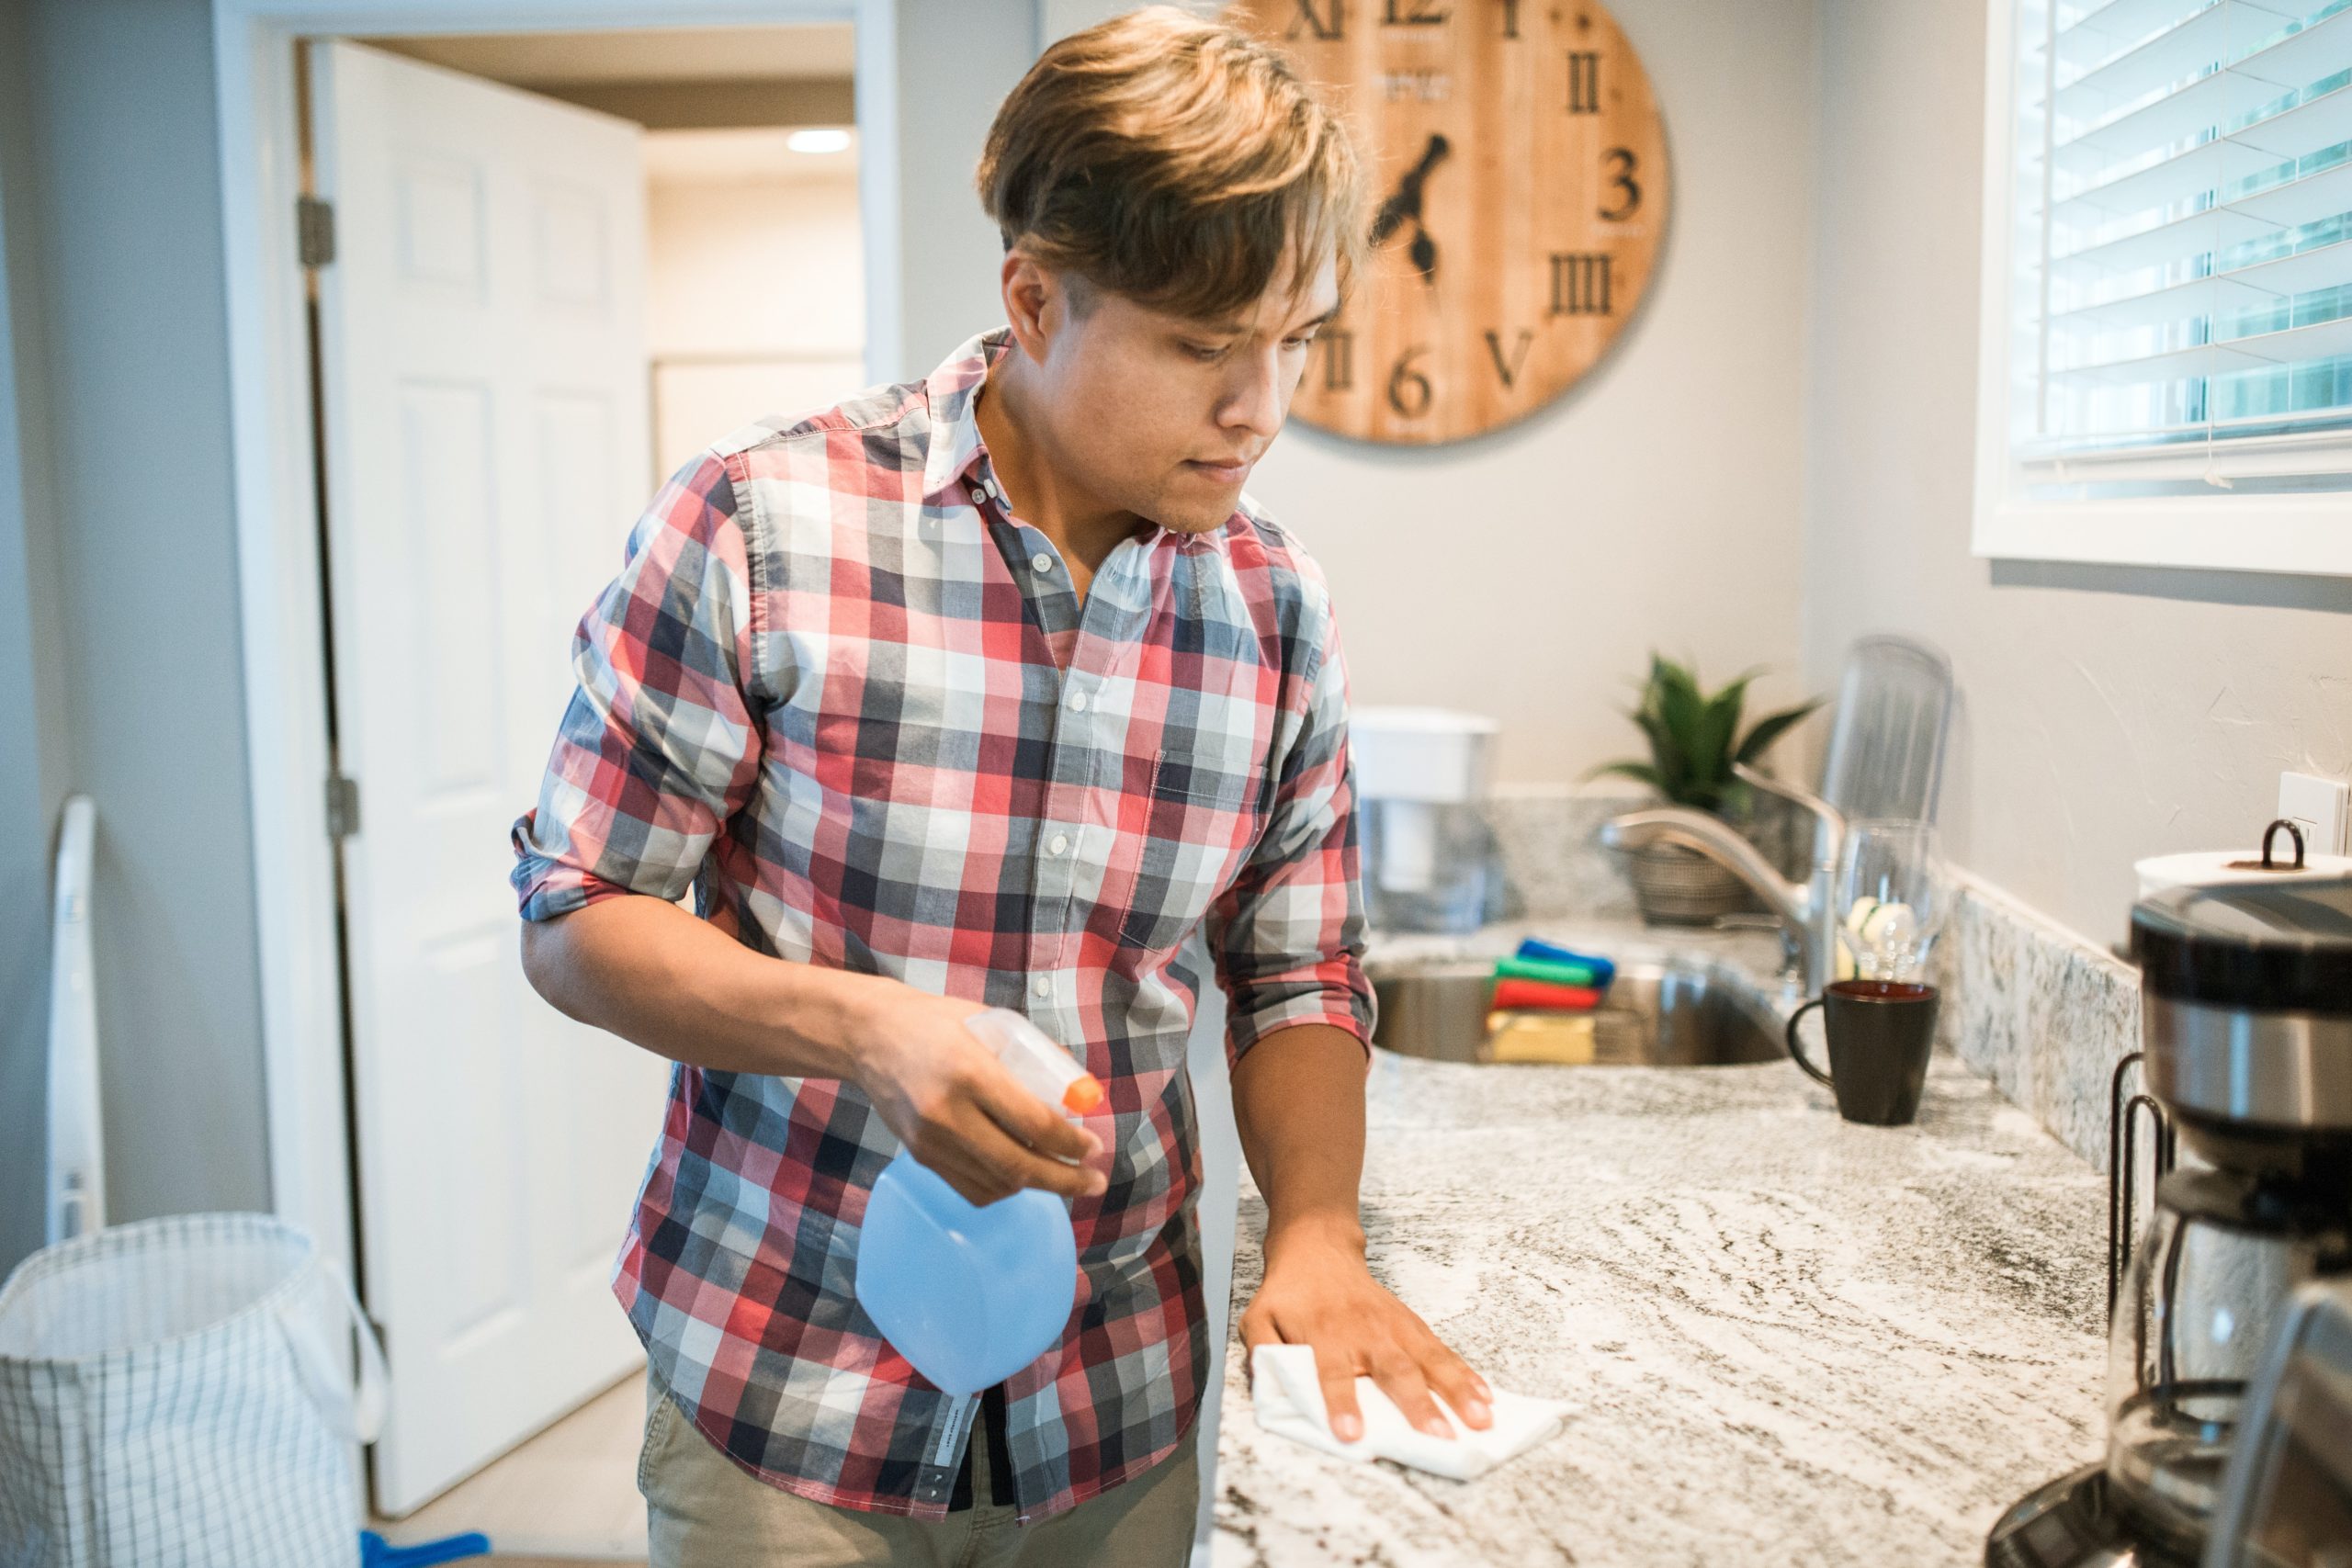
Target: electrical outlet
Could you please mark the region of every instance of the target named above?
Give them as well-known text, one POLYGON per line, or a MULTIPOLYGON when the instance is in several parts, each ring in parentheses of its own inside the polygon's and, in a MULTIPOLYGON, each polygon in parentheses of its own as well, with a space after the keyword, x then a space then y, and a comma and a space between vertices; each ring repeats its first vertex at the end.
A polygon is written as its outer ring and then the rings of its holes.
POLYGON ((2345 781, 2290 772, 2280 774, 2277 816, 2292 820, 2303 831, 2308 854, 2344 855, 2352 852, 2347 846, 2347 821, 2352 819, 2352 807, 2347 807, 2347 795, 2352 793, 2345 781))

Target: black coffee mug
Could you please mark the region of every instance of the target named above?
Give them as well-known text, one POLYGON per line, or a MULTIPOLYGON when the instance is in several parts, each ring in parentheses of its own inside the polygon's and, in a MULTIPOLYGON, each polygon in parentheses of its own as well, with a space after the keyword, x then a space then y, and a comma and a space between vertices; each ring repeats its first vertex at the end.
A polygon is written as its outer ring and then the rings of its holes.
POLYGON ((1784 1041, 1792 1057, 1811 1077, 1832 1089, 1840 1113, 1848 1121, 1876 1125, 1897 1125, 1912 1122, 1920 1103, 1939 1008, 1936 987, 1917 983, 1856 979, 1837 982, 1796 1010, 1788 1021, 1784 1041), (1807 1058, 1798 1038, 1799 1021, 1814 1008, 1824 1008, 1830 1071, 1824 1072, 1807 1058))

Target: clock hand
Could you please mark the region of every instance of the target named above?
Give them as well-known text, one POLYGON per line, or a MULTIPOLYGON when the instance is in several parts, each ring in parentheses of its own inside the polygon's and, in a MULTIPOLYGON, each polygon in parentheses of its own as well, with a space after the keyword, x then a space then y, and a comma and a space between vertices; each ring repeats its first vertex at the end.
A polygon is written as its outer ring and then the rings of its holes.
POLYGON ((1421 214, 1422 188, 1429 172, 1450 152, 1450 143, 1442 133, 1432 133, 1417 164, 1401 176, 1396 191, 1378 209, 1368 241, 1375 248, 1388 240, 1408 219, 1419 225, 1421 214))
POLYGON ((1425 282, 1433 283, 1437 259, 1435 243, 1425 231, 1417 227, 1417 232, 1408 248, 1408 254, 1422 276, 1425 282))

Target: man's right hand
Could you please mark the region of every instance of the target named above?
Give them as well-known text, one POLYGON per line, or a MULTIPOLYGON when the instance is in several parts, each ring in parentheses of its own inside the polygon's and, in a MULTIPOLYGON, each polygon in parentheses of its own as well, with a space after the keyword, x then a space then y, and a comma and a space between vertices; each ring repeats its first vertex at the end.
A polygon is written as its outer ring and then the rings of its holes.
POLYGON ((964 1022, 980 1005, 923 992, 894 978, 791 962, 760 953, 738 941, 725 918, 707 921, 658 897, 607 897, 562 916, 524 925, 522 954, 526 973, 543 997, 567 1015, 678 1061, 715 1070, 845 1079, 864 1089, 888 1125, 919 1159, 975 1204, 993 1201, 1031 1185, 1070 1197, 1099 1195, 1106 1186, 1101 1140, 1025 1089, 964 1022), (1067 1160, 1094 1161, 1091 1170, 1067 1160))
POLYGON ((853 1043, 856 1080, 887 1124, 916 1158, 976 1206, 994 1202, 1023 1188, 1037 1187, 1069 1198, 1101 1195, 1108 1184, 1105 1172, 1091 1164, 1102 1151, 1102 1139, 1026 1089, 967 1026, 964 1021, 985 1009, 966 999, 938 997, 893 981, 865 1001, 853 1043))

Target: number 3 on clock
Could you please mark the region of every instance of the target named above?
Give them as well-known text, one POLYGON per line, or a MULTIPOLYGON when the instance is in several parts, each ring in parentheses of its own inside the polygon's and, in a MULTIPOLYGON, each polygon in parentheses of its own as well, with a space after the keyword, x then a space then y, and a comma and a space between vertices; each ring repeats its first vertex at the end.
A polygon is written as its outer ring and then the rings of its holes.
POLYGON ((1627 148, 1610 148, 1603 160, 1613 168, 1608 182, 1611 188, 1621 194, 1613 203, 1603 203, 1597 215, 1604 221, 1622 221, 1631 218, 1640 206, 1642 196, 1641 186, 1634 176, 1637 164, 1636 155, 1627 148))

